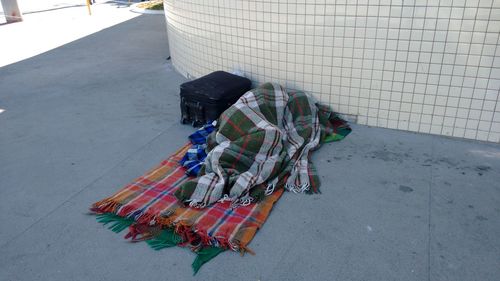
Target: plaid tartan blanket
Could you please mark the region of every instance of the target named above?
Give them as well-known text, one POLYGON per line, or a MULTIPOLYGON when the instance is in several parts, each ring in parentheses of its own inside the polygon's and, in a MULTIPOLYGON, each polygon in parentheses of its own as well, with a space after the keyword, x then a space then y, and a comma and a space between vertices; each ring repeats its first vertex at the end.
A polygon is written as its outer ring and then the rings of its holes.
POLYGON ((318 104, 314 98, 302 92, 288 92, 276 84, 266 83, 258 88, 245 93, 239 100, 221 115, 215 137, 216 146, 208 153, 201 176, 184 183, 176 193, 177 198, 193 207, 203 208, 219 201, 231 201, 233 207, 248 205, 272 193, 280 180, 286 179, 285 186, 288 190, 298 193, 319 191, 319 179, 312 164, 309 160, 311 151, 317 148, 327 134, 332 134, 332 122, 337 122, 337 136, 343 137, 350 132, 349 127, 326 107, 318 104))
MULTIPOLYGON (((265 109, 265 104, 260 104, 262 115, 269 117, 268 124, 263 123, 257 128, 252 128, 229 114, 224 114, 219 130, 226 133, 208 135, 208 131, 197 132, 190 137, 192 142, 188 143, 167 159, 111 196, 93 204, 91 210, 97 217, 98 221, 109 226, 113 231, 118 232, 128 229, 125 238, 134 241, 145 241, 155 250, 175 246, 183 246, 188 247, 197 254, 193 267, 195 274, 202 265, 226 249, 252 253, 248 246, 258 229, 262 226, 269 215, 274 204, 281 196, 284 191, 283 187, 290 182, 289 172, 296 166, 291 164, 296 159, 302 159, 304 153, 297 153, 310 143, 305 140, 301 146, 290 144, 281 145, 285 148, 298 147, 294 154, 288 151, 281 164, 275 166, 269 173, 269 180, 259 180, 260 184, 253 188, 249 193, 254 199, 263 194, 260 201, 241 205, 237 208, 233 208, 234 202, 227 196, 203 208, 190 208, 177 198, 179 192, 186 192, 179 189, 196 178, 188 175, 188 169, 179 163, 187 155, 193 144, 201 144, 199 140, 208 138, 207 146, 212 149, 227 133, 233 125, 240 131, 249 130, 260 130, 263 146, 279 148, 279 142, 284 138, 295 143, 300 141, 299 136, 312 136, 321 143, 343 139, 351 130, 346 123, 331 111, 328 107, 317 104, 314 109, 317 115, 317 121, 313 124, 319 124, 320 132, 313 133, 312 123, 303 116, 312 114, 291 114, 293 126, 286 127, 292 136, 286 136, 272 127, 291 120, 278 121, 280 115, 276 111, 277 106, 269 106, 265 109), (271 143, 267 143, 269 137, 266 132, 276 130, 271 143)), ((301 103, 309 98, 299 93, 288 93, 288 98, 282 90, 274 85, 267 84, 260 88, 260 98, 283 107, 289 107, 292 112, 299 111, 308 112, 301 103), (276 89, 282 92, 278 97, 273 93, 276 89)), ((257 157, 253 135, 240 140, 242 151, 222 160, 237 164, 242 161, 248 161, 248 157, 257 157), (245 154, 245 149, 250 150, 249 154, 245 154)), ((317 179, 309 177, 312 191, 317 191, 317 179)), ((306 176, 299 173, 293 182, 300 182, 306 176)), ((300 163, 295 169, 302 169, 304 163, 300 163)), ((257 103, 252 101, 248 97, 246 103, 257 103)), ((198 157, 199 151, 190 151, 198 157)), ((232 172, 227 169, 230 180, 232 172)), ((265 169, 269 166, 263 165, 260 169, 265 169)), ((272 155, 284 156, 273 152, 272 155)), ((314 141, 309 150, 314 148, 314 141)), ((286 110, 282 116, 286 116, 286 110)))
POLYGON ((190 148, 192 143, 188 143, 166 160, 113 195, 93 204, 90 210, 98 214, 106 214, 103 222, 110 223, 119 230, 130 229, 126 236, 133 241, 139 241, 153 239, 161 239, 163 229, 168 229, 179 236, 176 245, 187 246, 197 252, 210 246, 244 252, 250 250, 246 247, 258 229, 262 226, 269 214, 273 205, 282 195, 282 190, 275 192, 258 203, 234 209, 230 207, 230 202, 219 202, 204 209, 198 209, 186 207, 174 196, 175 191, 190 178, 179 162, 190 148), (121 227, 124 222, 125 226, 121 227))

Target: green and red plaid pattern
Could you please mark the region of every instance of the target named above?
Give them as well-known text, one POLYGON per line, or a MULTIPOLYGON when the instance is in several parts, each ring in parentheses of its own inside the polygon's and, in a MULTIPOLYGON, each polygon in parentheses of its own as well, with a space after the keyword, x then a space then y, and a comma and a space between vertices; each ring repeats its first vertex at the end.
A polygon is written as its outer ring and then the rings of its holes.
POLYGON ((331 137, 333 133, 339 140, 349 133, 350 129, 344 121, 334 115, 329 108, 318 104, 314 98, 302 92, 287 92, 279 85, 267 83, 258 88, 245 93, 238 101, 223 113, 219 119, 219 127, 215 135, 216 146, 209 152, 205 162, 205 174, 184 183, 176 193, 178 198, 192 207, 202 208, 215 203, 223 198, 232 202, 233 206, 245 206, 273 192, 278 182, 285 181, 284 185, 288 190, 299 193, 304 192, 319 192, 319 180, 312 164, 309 160, 310 152, 317 148, 327 135, 331 137), (332 124, 333 120, 338 124, 332 124))

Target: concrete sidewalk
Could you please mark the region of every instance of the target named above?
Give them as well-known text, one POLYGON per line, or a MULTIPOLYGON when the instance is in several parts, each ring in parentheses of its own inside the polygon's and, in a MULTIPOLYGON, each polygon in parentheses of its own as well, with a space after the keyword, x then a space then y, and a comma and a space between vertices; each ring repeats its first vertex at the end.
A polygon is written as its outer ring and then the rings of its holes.
POLYGON ((164 17, 147 15, 135 18, 32 58, 0 68, 0 119, 0 280, 316 280, 497 280, 500 275, 500 145, 358 126, 345 141, 325 145, 312 157, 323 181, 322 195, 297 195, 286 193, 276 206, 269 219, 250 245, 257 255, 241 257, 237 253, 225 252, 203 267, 194 278, 190 266, 195 256, 188 250, 177 247, 154 252, 144 243, 131 244, 96 222, 94 217, 87 215, 87 209, 94 202, 111 194, 158 163, 184 143, 192 128, 179 124, 178 86, 186 80, 174 71, 169 63, 164 17))
MULTIPOLYGON (((23 0, 18 3, 23 14, 23 22, 2 25, 0 21, 0 40, 4 43, 0 44, 0 67, 37 55, 66 44, 122 22, 136 17, 141 14, 130 12, 130 6, 134 1, 129 4, 127 1, 99 1, 91 7, 92 14, 90 16, 84 0, 50 0, 46 1, 30 0, 23 0)), ((94 49, 99 52, 103 50, 94 49)))

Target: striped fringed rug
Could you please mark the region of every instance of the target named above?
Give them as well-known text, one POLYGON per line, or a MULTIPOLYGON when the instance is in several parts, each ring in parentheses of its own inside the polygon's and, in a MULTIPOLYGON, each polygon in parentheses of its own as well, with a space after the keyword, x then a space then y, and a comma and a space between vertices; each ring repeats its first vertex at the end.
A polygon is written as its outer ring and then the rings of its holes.
POLYGON ((187 208, 178 203, 178 199, 173 195, 179 186, 189 179, 179 161, 192 144, 188 143, 166 160, 143 176, 139 177, 112 196, 95 203, 91 206, 91 211, 97 215, 97 220, 118 233, 128 228, 125 238, 134 242, 139 241, 145 241, 153 248, 157 250, 168 247, 176 246, 187 246, 198 255, 193 263, 193 269, 195 274, 203 264, 224 250, 229 249, 243 253, 253 253, 247 246, 267 218, 275 202, 279 199, 283 192, 284 188, 277 188, 274 193, 266 197, 260 202, 232 209, 230 202, 218 203, 202 209, 187 208))

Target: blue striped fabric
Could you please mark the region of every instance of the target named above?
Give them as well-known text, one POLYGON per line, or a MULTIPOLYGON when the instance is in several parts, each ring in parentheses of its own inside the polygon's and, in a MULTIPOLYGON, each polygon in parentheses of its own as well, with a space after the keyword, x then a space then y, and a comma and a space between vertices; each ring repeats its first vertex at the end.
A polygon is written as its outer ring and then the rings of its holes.
POLYGON ((197 177, 199 174, 202 166, 207 155, 206 150, 206 143, 208 135, 215 130, 214 124, 207 124, 199 129, 188 137, 193 145, 186 153, 180 161, 181 165, 186 168, 186 175, 197 177))
POLYGON ((206 144, 207 138, 209 134, 215 130, 215 127, 213 123, 209 123, 199 129, 195 132, 189 136, 189 140, 190 140, 192 144, 206 144))

